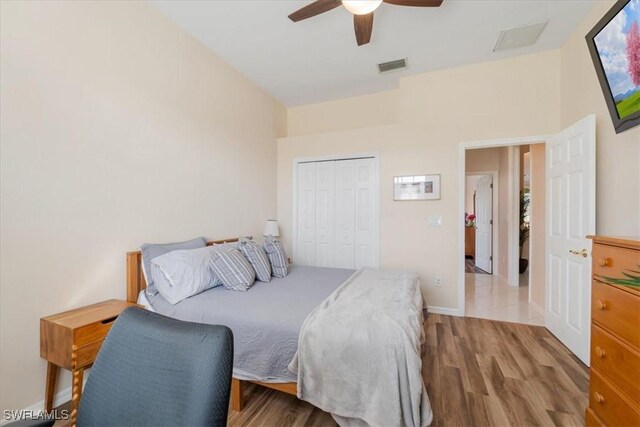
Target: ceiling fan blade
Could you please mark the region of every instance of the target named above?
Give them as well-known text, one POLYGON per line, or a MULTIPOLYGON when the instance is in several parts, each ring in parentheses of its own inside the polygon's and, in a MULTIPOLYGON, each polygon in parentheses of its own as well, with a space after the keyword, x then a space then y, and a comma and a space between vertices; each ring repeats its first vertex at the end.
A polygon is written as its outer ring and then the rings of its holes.
POLYGON ((438 7, 442 4, 443 0, 383 0, 385 3, 402 6, 425 7, 438 7))
POLYGON ((354 15, 354 26, 356 38, 358 46, 360 46, 369 43, 371 38, 373 22, 373 12, 365 15, 354 15))
POLYGON ((293 22, 297 22, 302 20, 307 19, 331 10, 341 5, 342 4, 341 0, 318 0, 294 12, 288 16, 293 22))

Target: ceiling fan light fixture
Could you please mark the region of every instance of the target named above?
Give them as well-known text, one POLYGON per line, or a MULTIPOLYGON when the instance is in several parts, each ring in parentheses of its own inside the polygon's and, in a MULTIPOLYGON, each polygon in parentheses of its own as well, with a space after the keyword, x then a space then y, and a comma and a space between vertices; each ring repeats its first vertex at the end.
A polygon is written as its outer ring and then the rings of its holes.
POLYGON ((374 11, 382 4, 382 0, 342 0, 343 6, 351 13, 355 15, 366 15, 374 11))

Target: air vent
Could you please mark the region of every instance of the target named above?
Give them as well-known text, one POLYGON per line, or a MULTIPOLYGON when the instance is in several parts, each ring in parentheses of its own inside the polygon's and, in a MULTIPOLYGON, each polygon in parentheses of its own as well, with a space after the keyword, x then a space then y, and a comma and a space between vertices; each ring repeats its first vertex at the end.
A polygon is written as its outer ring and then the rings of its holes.
POLYGON ((540 35, 546 26, 548 21, 523 26, 501 31, 500 35, 494 48, 494 52, 502 51, 530 46, 536 43, 540 35))
POLYGON ((380 73, 385 73, 402 69, 407 68, 407 60, 406 58, 400 59, 382 63, 378 64, 378 68, 380 73))

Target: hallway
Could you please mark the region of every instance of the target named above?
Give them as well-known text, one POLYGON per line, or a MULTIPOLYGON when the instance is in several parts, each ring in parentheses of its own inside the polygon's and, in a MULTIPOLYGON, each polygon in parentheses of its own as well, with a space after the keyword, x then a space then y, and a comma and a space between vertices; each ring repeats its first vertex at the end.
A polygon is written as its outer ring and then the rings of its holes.
POLYGON ((528 301, 528 274, 521 275, 521 281, 526 285, 517 287, 508 286, 507 281, 495 275, 465 273, 465 288, 466 316, 494 320, 521 323, 531 325, 544 326, 544 314, 535 309, 528 301))

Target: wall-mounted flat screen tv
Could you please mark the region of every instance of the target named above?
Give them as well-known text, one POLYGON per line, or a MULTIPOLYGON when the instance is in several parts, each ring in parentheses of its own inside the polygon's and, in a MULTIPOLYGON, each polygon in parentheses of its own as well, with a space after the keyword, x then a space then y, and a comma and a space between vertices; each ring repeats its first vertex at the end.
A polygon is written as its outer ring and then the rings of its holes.
POLYGON ((586 39, 615 129, 617 134, 640 124, 640 0, 619 0, 587 35, 586 39))

